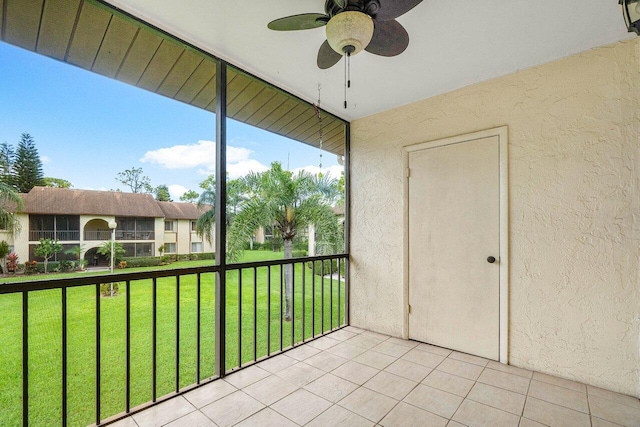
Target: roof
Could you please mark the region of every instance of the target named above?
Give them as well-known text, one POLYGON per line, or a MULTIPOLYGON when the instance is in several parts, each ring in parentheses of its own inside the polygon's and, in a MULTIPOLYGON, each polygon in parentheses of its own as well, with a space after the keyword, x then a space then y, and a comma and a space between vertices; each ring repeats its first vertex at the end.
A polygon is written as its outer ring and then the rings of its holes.
POLYGON ((151 194, 71 189, 44 187, 34 187, 30 192, 22 195, 24 202, 23 213, 32 214, 69 215, 98 215, 165 218, 178 219, 197 219, 203 211, 194 204, 190 203, 170 202, 157 202, 151 194))
POLYGON ((194 203, 163 202, 156 202, 164 213, 164 218, 173 219, 197 219, 205 212, 211 208, 210 206, 200 207, 194 203))

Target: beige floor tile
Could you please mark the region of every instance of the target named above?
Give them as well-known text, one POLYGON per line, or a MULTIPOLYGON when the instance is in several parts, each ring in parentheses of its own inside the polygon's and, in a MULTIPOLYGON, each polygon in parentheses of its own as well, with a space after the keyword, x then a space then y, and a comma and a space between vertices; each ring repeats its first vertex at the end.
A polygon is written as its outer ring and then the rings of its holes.
POLYGON ((388 355, 396 358, 400 357, 406 353, 411 350, 412 347, 394 343, 390 338, 389 340, 382 342, 372 349, 374 351, 388 355))
POLYGON ((219 379, 184 394, 184 397, 193 405, 197 408, 200 408, 209 404, 238 390, 225 381, 220 379, 219 379))
POLYGON ((416 387, 418 383, 384 371, 382 371, 365 383, 364 386, 372 390, 383 394, 397 400, 403 399, 412 389, 416 387))
POLYGON ((258 364, 259 367, 271 373, 275 373, 279 371, 295 364, 298 362, 297 360, 292 358, 285 354, 280 354, 282 355, 275 356, 269 359, 263 361, 258 364))
POLYGON ((549 427, 544 424, 538 423, 538 422, 522 417, 524 418, 521 418, 519 427, 549 427))
POLYGON ((141 427, 150 427, 161 426, 175 420, 196 410, 196 408, 183 397, 179 396, 168 400, 139 413, 133 415, 133 420, 141 427))
POLYGON ((417 349, 435 354, 446 357, 450 355, 452 352, 452 350, 424 343, 420 343, 417 347, 414 347, 417 349))
POLYGON ((457 360, 473 364, 484 367, 489 363, 489 360, 484 358, 473 355, 468 354, 454 351, 447 357, 457 360))
POLYGON ((591 417, 592 427, 620 427, 620 425, 595 417, 591 417))
POLYGON ((231 426, 251 416, 265 407, 262 403, 251 397, 242 391, 238 391, 202 408, 200 411, 220 427, 224 427, 231 426))
POLYGON ((307 344, 311 346, 320 350, 325 350, 334 346, 340 343, 342 341, 336 340, 328 336, 324 336, 324 337, 319 338, 312 341, 307 344))
POLYGON ((422 384, 463 397, 467 396, 467 395, 475 383, 473 381, 438 370, 433 370, 422 382, 422 384))
POLYGON ((165 427, 217 427, 212 421, 199 411, 194 411, 170 423, 165 425, 165 427))
POLYGON ((418 382, 422 381, 433 369, 402 359, 398 359, 393 363, 385 368, 385 371, 389 372, 402 377, 413 381, 418 382))
POLYGON ((534 380, 531 381, 528 395, 532 397, 552 403, 589 414, 589 406, 587 400, 587 395, 583 393, 555 385, 534 380))
POLYGON ((510 365, 504 364, 494 361, 489 361, 486 367, 495 370, 519 376, 530 379, 533 375, 532 371, 510 365))
POLYGON ((389 397, 363 387, 360 387, 337 404, 373 422, 378 422, 399 402, 389 397))
POLYGON ((379 370, 353 361, 350 361, 333 370, 331 373, 335 375, 359 385, 363 384, 379 372, 379 370))
POLYGON ((293 349, 287 352, 286 355, 290 357, 299 361, 302 361, 319 353, 321 350, 308 345, 303 345, 293 349))
POLYGON ((532 397, 528 397, 525 406, 523 416, 527 418, 549 426, 574 427, 590 427, 591 423, 588 415, 568 408, 540 400, 532 397))
POLYGON ((438 366, 446 357, 439 355, 433 353, 420 350, 419 346, 415 348, 404 354, 401 358, 405 360, 425 366, 432 369, 438 366))
POLYGON ((391 337, 388 335, 382 334, 377 332, 365 330, 362 334, 362 335, 372 337, 377 339, 380 341, 384 341, 391 337))
POLYGON ((344 341, 354 337, 355 336, 359 334, 342 329, 337 331, 336 331, 329 334, 327 336, 333 339, 341 341, 344 341))
POLYGON ((284 370, 278 372, 276 375, 285 380, 298 387, 303 387, 326 373, 325 372, 303 362, 297 363, 284 370))
POLYGON ((307 423, 332 406, 330 402, 305 390, 300 389, 277 402, 270 407, 287 418, 298 424, 303 425, 307 423))
POLYGON ((314 367, 322 370, 326 372, 330 372, 348 361, 348 360, 325 351, 320 353, 305 360, 304 363, 308 364, 314 367))
POLYGON ((409 348, 413 348, 420 344, 416 341, 411 340, 407 340, 395 337, 392 337, 387 340, 390 343, 404 346, 409 348))
POLYGON ((586 385, 584 384, 569 380, 537 372, 534 372, 533 379, 539 381, 544 382, 566 388, 576 391, 586 393, 586 385))
POLYGON ((359 387, 356 384, 331 374, 327 374, 306 385, 304 388, 309 391, 331 402, 335 403, 341 400, 356 389, 359 387))
POLYGON ((369 350, 375 347, 381 343, 381 341, 375 338, 363 335, 358 335, 345 342, 349 344, 357 346, 362 348, 366 350, 369 350))
POLYGON ((469 427, 462 424, 452 420, 451 419, 447 425, 447 427, 469 427))
POLYGON ((359 347, 355 345, 350 344, 346 342, 341 343, 326 350, 326 351, 343 358, 350 360, 365 352, 366 350, 365 348, 359 347))
POLYGON ((458 376, 469 379, 474 381, 478 379, 484 368, 481 366, 476 365, 449 358, 438 365, 436 369, 442 371, 458 376))
POLYGON ((459 407, 452 419, 470 427, 518 427, 520 420, 519 416, 467 399, 459 407))
POLYGON ((236 425, 236 427, 295 427, 298 425, 269 408, 265 408, 236 425))
POLYGON ((522 414, 526 398, 526 396, 518 393, 481 383, 475 383, 467 398, 519 416, 522 414))
POLYGON ((275 375, 271 375, 263 379, 244 388, 243 391, 255 399, 266 405, 270 405, 298 389, 298 387, 275 375))
POLYGON ((380 370, 385 368, 396 360, 396 358, 391 356, 371 350, 363 353, 352 359, 354 361, 380 370))
POLYGON ((528 391, 530 379, 519 376, 510 374, 503 372, 485 368, 477 381, 483 383, 515 392, 526 395, 528 391))
POLYGON ((128 417, 109 425, 115 427, 139 427, 132 417, 128 417))
POLYGON ((348 410, 338 405, 334 405, 307 424, 306 427, 329 427, 327 426, 336 427, 373 427, 375 423, 348 410))
POLYGON ((617 403, 610 400, 606 400, 595 396, 589 396, 589 403, 591 410, 591 414, 595 417, 600 418, 607 421, 626 426, 640 426, 640 409, 617 403))
POLYGON ((464 398, 431 387, 420 384, 403 399, 403 401, 440 416, 450 419, 456 411, 464 398))
POLYGON ((263 369, 256 365, 254 365, 228 375, 224 378, 228 383, 239 389, 241 389, 270 375, 271 373, 263 369))
POLYGON ((352 326, 348 326, 343 329, 343 330, 354 333, 355 334, 360 334, 366 330, 352 326))
POLYGON ((634 408, 640 409, 640 400, 632 396, 625 395, 611 391, 587 385, 588 395, 611 401, 634 408))
POLYGON ((413 427, 417 426, 432 427, 447 427, 448 420, 414 406, 401 402, 391 410, 379 424, 385 427, 413 427))

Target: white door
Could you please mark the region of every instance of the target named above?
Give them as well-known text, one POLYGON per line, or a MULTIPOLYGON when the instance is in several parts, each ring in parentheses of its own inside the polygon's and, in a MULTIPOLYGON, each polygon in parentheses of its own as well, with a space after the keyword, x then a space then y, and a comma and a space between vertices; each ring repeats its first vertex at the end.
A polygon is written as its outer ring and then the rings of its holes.
POLYGON ((409 336, 413 339, 499 361, 500 351, 500 143, 498 135, 437 146, 409 153, 408 215, 409 283, 409 336))

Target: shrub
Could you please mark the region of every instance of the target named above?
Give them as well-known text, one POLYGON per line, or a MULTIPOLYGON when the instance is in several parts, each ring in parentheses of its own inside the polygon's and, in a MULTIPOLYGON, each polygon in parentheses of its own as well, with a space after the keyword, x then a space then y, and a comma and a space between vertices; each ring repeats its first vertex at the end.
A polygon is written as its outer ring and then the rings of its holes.
MULTIPOLYGON (((318 276, 332 274, 338 272, 338 260, 333 259, 330 264, 329 260, 320 261, 316 261, 315 269, 314 274, 318 276)), ((344 260, 341 260, 340 265, 340 274, 343 278, 345 274, 345 264, 344 260)), ((313 267, 313 262, 307 262, 307 267, 312 270, 313 267)))
POLYGON ((294 249, 292 252, 292 256, 295 258, 301 257, 305 257, 307 256, 307 252, 306 250, 294 249))
POLYGON ((125 260, 121 261, 120 261, 118 265, 118 268, 123 269, 127 268, 127 261, 123 261, 125 260))
POLYGON ((12 272, 14 273, 17 271, 18 267, 18 263, 19 257, 14 251, 7 256, 7 268, 8 272, 12 272))
POLYGON ((157 266, 161 265, 161 257, 129 257, 123 259, 123 260, 128 268, 145 267, 157 266))
MULTIPOLYGON (((62 272, 67 272, 71 271, 75 267, 75 263, 73 261, 67 260, 63 260, 58 263, 58 270, 62 272)), ((54 263, 50 263, 51 266, 54 263)))
POLYGON ((37 273, 38 262, 34 260, 35 261, 27 261, 24 266, 24 274, 29 275, 37 273))
POLYGON ((101 283, 100 286, 100 292, 103 297, 106 297, 115 296, 119 294, 119 284, 118 282, 115 282, 111 283, 101 283), (113 291, 113 296, 111 293, 112 289, 113 291))

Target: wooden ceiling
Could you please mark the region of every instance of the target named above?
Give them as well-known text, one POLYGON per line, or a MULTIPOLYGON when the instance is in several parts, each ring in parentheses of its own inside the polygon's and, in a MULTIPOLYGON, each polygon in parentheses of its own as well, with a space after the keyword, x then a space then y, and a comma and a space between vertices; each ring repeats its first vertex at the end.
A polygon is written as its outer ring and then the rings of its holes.
MULTIPOLYGON (((0 0, 0 34, 3 41, 138 87, 215 113, 217 60, 211 56, 143 24, 100 3, 89 0, 0 0)), ((230 118, 316 147, 320 146, 319 122, 313 106, 261 80, 230 67, 227 74, 227 113, 230 118)), ((345 122, 322 111, 323 149, 342 156, 345 148, 345 122)))

